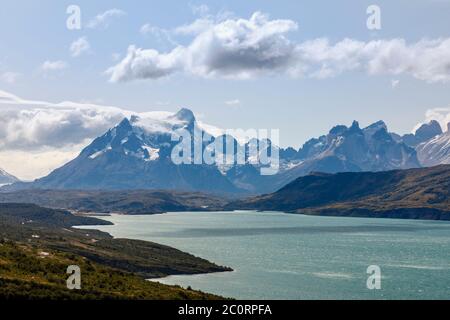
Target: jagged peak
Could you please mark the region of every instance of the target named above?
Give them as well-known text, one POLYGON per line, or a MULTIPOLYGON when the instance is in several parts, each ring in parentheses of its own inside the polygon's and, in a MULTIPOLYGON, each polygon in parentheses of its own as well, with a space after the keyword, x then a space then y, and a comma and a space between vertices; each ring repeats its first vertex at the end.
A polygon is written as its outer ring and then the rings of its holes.
POLYGON ((130 118, 130 123, 135 123, 139 121, 140 117, 136 115, 132 115, 130 118))
POLYGON ((363 133, 362 129, 361 129, 358 121, 354 120, 352 124, 348 129, 346 132, 347 136, 349 134, 363 134, 363 133))
POLYGON ((380 120, 366 127, 365 129, 369 129, 384 128, 387 130, 387 126, 385 122, 382 120, 380 120))
POLYGON ((348 128, 344 125, 336 125, 338 126, 334 126, 329 132, 330 134, 335 135, 339 135, 346 131, 348 128))
POLYGON ((131 126, 130 120, 126 117, 116 126, 119 127, 131 126))
POLYGON ((359 122, 355 120, 352 122, 352 123, 351 127, 348 129, 360 129, 359 122))
POLYGON ((184 108, 182 108, 173 116, 179 120, 186 121, 190 123, 195 121, 196 119, 194 114, 190 109, 184 108))
POLYGON ((422 132, 430 130, 434 130, 435 133, 440 134, 442 133, 442 128, 438 121, 434 120, 432 120, 427 123, 422 124, 415 132, 416 135, 421 133, 422 132))

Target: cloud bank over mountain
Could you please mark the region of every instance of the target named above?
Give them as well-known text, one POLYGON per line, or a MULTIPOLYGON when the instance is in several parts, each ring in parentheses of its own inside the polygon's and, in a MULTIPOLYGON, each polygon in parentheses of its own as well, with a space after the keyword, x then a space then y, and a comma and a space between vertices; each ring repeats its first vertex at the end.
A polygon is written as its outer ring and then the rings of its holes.
POLYGON ((111 82, 123 82, 146 79, 157 79, 181 72, 191 75, 208 78, 217 77, 222 78, 247 79, 265 75, 285 74, 293 77, 330 78, 345 72, 357 71, 372 75, 407 75, 430 83, 450 81, 450 38, 426 39, 410 43, 400 38, 363 41, 347 38, 334 43, 326 38, 317 38, 298 43, 288 38, 290 33, 298 30, 298 23, 288 19, 272 19, 266 14, 257 11, 248 19, 230 17, 226 15, 222 18, 202 17, 190 24, 175 28, 171 33, 194 36, 188 45, 177 45, 171 51, 163 52, 153 49, 143 49, 131 44, 124 59, 106 71, 111 82))
MULTIPOLYGON (((0 166, 22 179, 28 180, 47 175, 52 170, 75 158, 85 146, 98 136, 117 124, 126 117, 129 118, 133 115, 137 115, 143 119, 151 119, 158 115, 158 112, 137 112, 118 107, 66 101, 59 103, 23 99, 10 93, 0 90, 0 166)), ((221 134, 221 130, 212 126, 204 125, 212 132, 221 134)))
MULTIPOLYGON (((62 165, 77 156, 83 148, 89 144, 92 140, 120 122, 123 118, 137 115, 143 119, 155 117, 156 112, 149 112, 145 113, 132 111, 125 108, 70 102, 53 103, 44 101, 38 101, 23 99, 10 93, 0 90, 0 163, 3 168, 22 179, 29 180, 46 175, 52 170, 62 165)), ((447 124, 450 120, 450 109, 446 108, 428 109, 426 116, 427 122, 431 119, 435 119, 441 123, 442 128, 447 128, 447 124)), ((215 136, 225 133, 224 129, 209 125, 199 121, 202 128, 215 136)), ((281 132, 281 138, 286 133, 281 132)), ((230 102, 236 103, 238 99, 230 102)), ((257 122, 253 126, 258 127, 257 122)), ((235 138, 240 139, 239 135, 235 138)))
MULTIPOLYGON (((427 110, 426 115, 426 121, 423 123, 431 122, 429 121, 435 120, 439 122, 444 131, 448 130, 448 125, 450 122, 450 107, 446 108, 436 108, 427 110)), ((421 124, 418 124, 416 128, 420 127, 421 124)))
POLYGON ((25 100, 2 91, 0 91, 0 150, 23 150, 30 151, 45 148, 62 148, 76 144, 84 143, 86 139, 91 139, 133 112, 118 108, 101 106, 90 104, 81 104, 70 102, 55 104, 49 102, 25 100))

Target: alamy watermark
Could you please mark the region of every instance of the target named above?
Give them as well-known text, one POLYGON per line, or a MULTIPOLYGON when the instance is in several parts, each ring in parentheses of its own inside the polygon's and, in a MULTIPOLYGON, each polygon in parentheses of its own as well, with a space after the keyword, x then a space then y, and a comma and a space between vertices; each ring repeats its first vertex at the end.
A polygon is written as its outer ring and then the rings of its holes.
POLYGON ((70 290, 80 290, 81 288, 81 270, 79 266, 75 265, 70 265, 67 269, 66 273, 70 275, 66 281, 67 287, 70 290))
POLYGON ((67 7, 66 12, 69 16, 66 21, 66 26, 68 30, 79 30, 82 28, 81 13, 81 8, 77 5, 71 5, 67 7))
POLYGON ((219 167, 223 167, 249 164, 259 168, 261 175, 274 175, 278 173, 280 168, 279 149, 279 129, 250 129, 246 130, 240 129, 232 129, 226 130, 224 135, 215 138, 202 130, 198 129, 190 130, 182 128, 175 131, 172 135, 172 142, 178 142, 172 150, 171 155, 172 162, 177 165, 196 164, 215 165, 219 167), (233 137, 238 137, 248 143, 240 143, 233 137))
POLYGON ((366 283, 367 289, 372 290, 381 290, 381 268, 377 265, 372 265, 367 268, 367 273, 369 276, 366 283))
POLYGON ((366 22, 366 25, 369 30, 381 30, 381 8, 377 5, 371 5, 367 8, 366 13, 369 15, 366 22))

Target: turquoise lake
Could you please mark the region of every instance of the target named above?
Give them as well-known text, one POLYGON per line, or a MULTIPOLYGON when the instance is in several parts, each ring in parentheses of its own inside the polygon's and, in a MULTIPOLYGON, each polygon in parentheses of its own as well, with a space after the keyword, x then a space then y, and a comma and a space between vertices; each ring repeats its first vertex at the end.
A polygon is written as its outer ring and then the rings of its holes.
POLYGON ((450 222, 428 221, 305 216, 272 212, 261 213, 253 212, 184 212, 141 216, 111 215, 103 219, 114 222, 113 226, 95 227, 116 237, 146 240, 171 246, 219 264, 234 268, 234 272, 187 276, 174 276, 156 280, 168 284, 175 284, 238 299, 450 299, 450 222), (381 267, 381 290, 368 290, 366 283, 368 278, 367 269, 371 264, 381 267))

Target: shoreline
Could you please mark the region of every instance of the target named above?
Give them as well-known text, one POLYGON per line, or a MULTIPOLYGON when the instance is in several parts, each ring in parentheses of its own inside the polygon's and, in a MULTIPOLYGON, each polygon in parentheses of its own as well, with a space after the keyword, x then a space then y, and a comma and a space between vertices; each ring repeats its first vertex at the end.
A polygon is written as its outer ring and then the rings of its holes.
MULTIPOLYGON (((220 268, 224 270, 211 271, 207 271, 187 273, 176 273, 168 274, 163 277, 152 277, 144 278, 145 280, 152 281, 155 279, 163 279, 172 276, 186 276, 205 275, 209 274, 222 273, 235 272, 236 270, 228 266, 223 266, 219 265, 212 261, 208 259, 197 256, 189 252, 170 246, 165 245, 150 241, 133 238, 122 238, 116 237, 110 233, 99 229, 108 225, 82 225, 80 226, 72 226, 71 228, 88 231, 91 230, 98 232, 102 232, 108 235, 113 239, 117 240, 122 239, 122 240, 137 241, 144 243, 150 244, 154 244, 165 247, 177 250, 198 259, 200 259, 220 268)), ((106 215, 91 214, 81 215, 82 216, 88 216, 95 217, 100 220, 110 223, 108 226, 118 226, 110 221, 100 218, 103 217, 116 215, 119 216, 128 216, 128 214, 118 213, 111 213, 106 215)), ((150 216, 148 215, 130 215, 133 216, 150 216)), ((158 215, 168 214, 166 213, 158 213, 158 215)))

